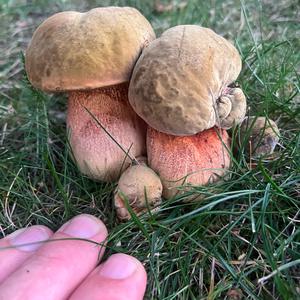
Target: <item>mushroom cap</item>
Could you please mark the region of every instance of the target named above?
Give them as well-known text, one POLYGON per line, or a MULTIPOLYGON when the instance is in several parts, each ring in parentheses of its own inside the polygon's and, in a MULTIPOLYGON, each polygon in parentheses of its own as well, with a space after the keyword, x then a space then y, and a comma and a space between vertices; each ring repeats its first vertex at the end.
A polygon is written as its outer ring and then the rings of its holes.
POLYGON ((170 198, 179 192, 178 186, 181 190, 188 190, 192 185, 197 186, 202 186, 216 181, 225 175, 230 166, 230 139, 226 131, 222 129, 212 128, 192 136, 188 136, 182 137, 169 135, 159 132, 152 128, 148 127, 147 134, 147 142, 148 164, 161 178, 163 186, 163 197, 170 198))
POLYGON ((194 25, 179 25, 164 32, 161 37, 153 41, 145 48, 134 69, 129 88, 129 100, 136 113, 141 117, 152 127, 161 132, 181 136, 192 135, 216 125, 217 100, 222 94, 223 90, 237 78, 241 70, 241 60, 238 52, 233 45, 210 29, 194 25))
POLYGON ((241 124, 240 129, 240 134, 241 138, 249 141, 249 145, 247 145, 246 150, 250 155, 250 152, 252 156, 257 157, 272 154, 279 140, 280 134, 278 127, 274 121, 265 117, 257 117, 254 116, 245 118, 241 124))
POLYGON ((117 210, 117 214, 120 219, 129 219, 130 215, 128 211, 124 202, 124 196, 125 196, 129 204, 135 213, 139 214, 147 209, 147 204, 151 209, 157 206, 161 203, 162 189, 162 184, 160 179, 156 173, 148 167, 144 165, 133 165, 126 170, 121 176, 118 183, 118 186, 115 192, 114 201, 115 206, 117 210))
POLYGON ((117 84, 128 81, 135 63, 138 58, 143 47, 149 42, 155 38, 155 34, 150 24, 138 10, 128 7, 108 7, 104 8, 96 8, 84 13, 69 11, 58 13, 48 18, 37 28, 27 49, 25 57, 25 65, 28 77, 33 86, 45 91, 61 91, 90 89, 117 84))

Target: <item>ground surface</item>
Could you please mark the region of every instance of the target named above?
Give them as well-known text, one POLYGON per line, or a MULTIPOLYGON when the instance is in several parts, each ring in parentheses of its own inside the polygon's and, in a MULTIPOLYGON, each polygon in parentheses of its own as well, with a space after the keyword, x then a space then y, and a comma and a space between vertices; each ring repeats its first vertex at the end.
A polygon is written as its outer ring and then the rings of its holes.
POLYGON ((103 219, 111 232, 107 254, 119 251, 134 255, 144 263, 149 275, 149 281, 146 299, 297 299, 300 294, 300 227, 300 207, 299 94, 300 15, 298 2, 290 0, 208 1, 191 0, 185 3, 177 1, 161 2, 172 5, 159 6, 153 1, 128 1, 0 0, 0 227, 0 236, 7 234, 18 228, 34 224, 44 224, 55 230, 70 217, 82 212, 90 213, 103 219), (205 194, 207 199, 195 204, 185 204, 182 196, 165 202, 158 214, 123 224, 117 223, 112 205, 112 195, 115 185, 96 183, 80 175, 66 150, 65 114, 65 97, 61 95, 45 95, 32 90, 25 77, 23 65, 23 53, 34 30, 43 19, 56 12, 70 9, 83 11, 93 7, 113 4, 136 6, 152 23, 158 35, 167 28, 179 24, 198 24, 212 28, 235 43, 243 60, 243 70, 238 81, 247 96, 251 115, 266 115, 275 120, 280 128, 282 137, 273 159, 249 163, 242 148, 236 152, 229 180, 215 186, 194 188, 193 193, 205 194))

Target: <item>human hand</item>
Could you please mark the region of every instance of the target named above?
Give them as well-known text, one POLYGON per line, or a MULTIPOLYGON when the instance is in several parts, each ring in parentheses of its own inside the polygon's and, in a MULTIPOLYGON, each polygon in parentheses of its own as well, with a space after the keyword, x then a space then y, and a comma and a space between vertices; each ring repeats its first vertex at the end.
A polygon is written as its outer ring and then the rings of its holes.
POLYGON ((86 241, 72 239, 74 238, 88 239, 98 243, 103 242, 107 236, 107 229, 101 221, 90 215, 79 215, 65 224, 55 233, 46 227, 39 225, 32 226, 25 229, 20 229, 0 240, 0 300, 33 300, 37 299, 50 300, 68 299, 73 300, 95 299, 110 300, 137 300, 142 299, 145 291, 147 278, 144 268, 138 260, 128 255, 122 254, 113 254, 108 260, 97 267, 98 262, 104 251, 100 251, 100 246, 86 241), (54 239, 63 239, 71 238, 71 239, 42 243, 35 242, 54 239))

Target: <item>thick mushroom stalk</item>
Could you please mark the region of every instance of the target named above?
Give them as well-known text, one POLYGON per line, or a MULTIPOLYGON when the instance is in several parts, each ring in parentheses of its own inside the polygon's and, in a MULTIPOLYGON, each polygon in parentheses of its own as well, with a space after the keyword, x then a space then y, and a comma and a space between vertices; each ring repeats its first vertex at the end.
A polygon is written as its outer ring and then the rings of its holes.
POLYGON ((275 122, 270 119, 263 117, 256 117, 252 116, 254 117, 249 117, 245 118, 240 127, 240 136, 242 139, 246 139, 247 143, 246 151, 253 157, 258 157, 272 154, 279 140, 280 134, 279 130, 275 122))
POLYGON ((114 200, 114 204, 116 208, 117 215, 120 220, 127 220, 131 218, 131 216, 126 206, 125 201, 128 201, 128 204, 134 212, 139 215, 149 209, 151 210, 157 207, 161 203, 162 189, 162 184, 160 179, 155 172, 145 165, 133 165, 126 170, 122 175, 118 183, 118 186, 115 192, 114 200))
POLYGON ((111 181, 116 181, 122 172, 131 163, 131 159, 137 156, 145 154, 146 150, 146 144, 145 140, 146 132, 146 128, 145 124, 135 113, 130 106, 127 99, 128 87, 128 83, 124 83, 118 85, 86 91, 75 91, 69 92, 68 108, 67 115, 67 126, 69 134, 69 141, 73 157, 82 173, 96 180, 111 181))
POLYGON ((226 88, 224 92, 217 101, 217 123, 220 127, 225 129, 229 129, 235 125, 241 123, 246 113, 246 106, 247 108, 246 98, 243 92, 240 88, 226 88))
POLYGON ((230 161, 229 146, 230 140, 226 131, 221 129, 215 128, 203 131, 195 135, 183 137, 174 136, 159 132, 152 128, 148 127, 147 134, 147 149, 149 166, 160 176, 163 184, 163 196, 167 198, 172 197, 178 193, 189 190, 193 186, 202 186, 216 181, 222 178, 226 173, 230 166, 230 161))
POLYGON ((130 157, 143 155, 145 147, 145 132, 143 122, 137 118, 128 104, 128 83, 134 66, 144 47, 155 38, 155 34, 149 22, 136 9, 128 7, 106 7, 93 9, 85 13, 70 11, 58 13, 45 20, 36 30, 26 52, 25 65, 29 80, 34 87, 51 92, 69 92, 69 97, 67 123, 69 131, 70 144, 74 158, 82 172, 94 179, 110 181, 116 180, 123 169, 128 166, 129 161, 126 157, 126 151, 130 157))

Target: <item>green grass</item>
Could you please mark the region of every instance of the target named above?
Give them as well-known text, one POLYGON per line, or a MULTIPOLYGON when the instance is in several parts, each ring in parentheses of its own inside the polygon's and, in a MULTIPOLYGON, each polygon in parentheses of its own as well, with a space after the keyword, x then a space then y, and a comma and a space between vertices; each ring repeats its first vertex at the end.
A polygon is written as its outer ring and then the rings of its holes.
MULTIPOLYGON (((300 145, 299 70, 300 46, 299 5, 293 0, 205 1, 191 0, 183 10, 175 7, 171 12, 159 13, 154 10, 154 1, 50 1, 1 0, 0 5, 0 149, 0 235, 8 234, 18 228, 34 224, 44 224, 55 230, 71 217, 80 213, 90 213, 104 220, 110 231, 109 245, 106 255, 119 251, 136 256, 144 263, 148 273, 147 299, 300 299, 300 210, 300 145), (164 202, 159 213, 122 224, 117 223, 112 203, 112 193, 116 184, 96 183, 81 175, 67 152, 65 120, 66 100, 64 95, 47 95, 34 90, 26 80, 23 64, 23 53, 35 28, 46 17, 58 11, 70 9, 82 10, 108 4, 133 6, 138 8, 152 23, 158 35, 167 28, 179 24, 198 24, 212 28, 235 43, 243 59, 243 69, 238 81, 247 96, 250 115, 267 116, 276 120, 281 131, 281 139, 274 159, 255 161, 256 167, 252 169, 242 147, 236 150, 229 180, 212 186, 195 188, 189 193, 205 195, 205 199, 199 203, 185 203, 186 194, 164 202)), ((234 136, 240 134, 236 128, 230 132, 234 136)), ((237 146, 233 140, 233 150, 237 146)))

